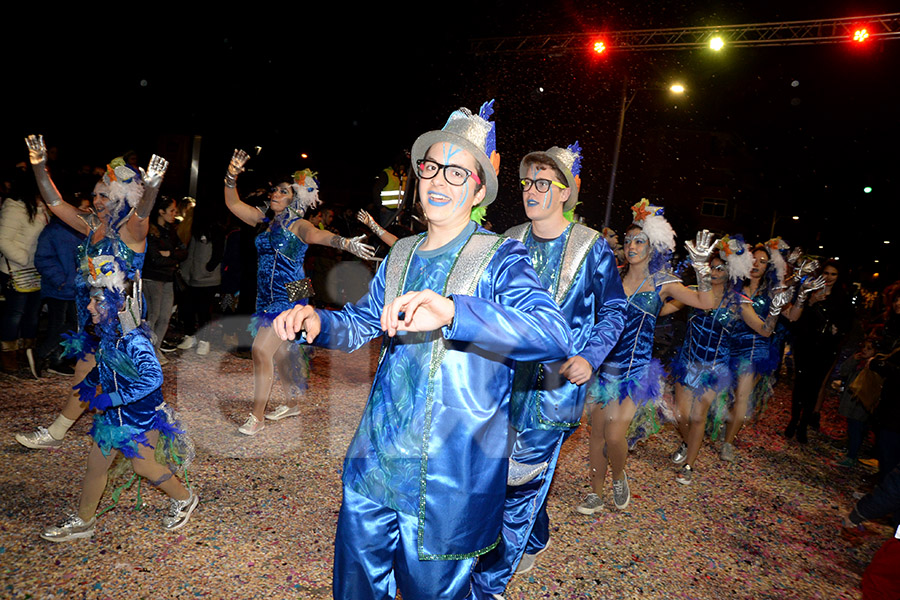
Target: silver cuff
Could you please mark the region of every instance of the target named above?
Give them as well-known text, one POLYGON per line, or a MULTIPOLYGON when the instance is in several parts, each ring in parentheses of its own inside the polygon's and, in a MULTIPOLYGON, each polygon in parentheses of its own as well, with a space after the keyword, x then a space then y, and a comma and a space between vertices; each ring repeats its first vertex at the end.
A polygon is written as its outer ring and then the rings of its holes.
POLYGON ((711 274, 711 269, 708 263, 693 263, 693 267, 695 270, 697 276, 698 292, 707 292, 712 291, 711 274))
POLYGON ((230 173, 230 172, 226 171, 226 174, 224 180, 224 186, 232 189, 236 188, 236 180, 237 176, 230 173))

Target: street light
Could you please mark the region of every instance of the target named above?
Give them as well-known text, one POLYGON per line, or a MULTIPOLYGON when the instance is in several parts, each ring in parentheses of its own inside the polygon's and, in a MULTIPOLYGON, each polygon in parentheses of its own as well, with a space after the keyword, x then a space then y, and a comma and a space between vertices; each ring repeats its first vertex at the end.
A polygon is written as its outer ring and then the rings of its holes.
MULTIPOLYGON (((625 115, 628 108, 636 95, 638 91, 651 91, 663 89, 664 88, 636 88, 629 90, 628 85, 628 80, 623 81, 622 96, 622 101, 620 111, 617 133, 614 148, 608 194, 605 210, 604 227, 608 227, 611 217, 611 212, 620 150, 624 127, 625 115)), ((683 84, 675 83, 668 89, 673 93, 681 94, 685 92, 685 88, 683 84)))
POLYGON ((714 51, 720 51, 724 47, 724 43, 723 39, 719 36, 714 36, 710 41, 710 48, 714 51))

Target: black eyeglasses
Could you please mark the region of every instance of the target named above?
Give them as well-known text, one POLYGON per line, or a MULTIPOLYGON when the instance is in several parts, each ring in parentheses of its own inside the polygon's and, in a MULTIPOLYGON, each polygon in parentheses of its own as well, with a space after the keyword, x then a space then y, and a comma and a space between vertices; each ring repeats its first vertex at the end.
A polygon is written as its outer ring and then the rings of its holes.
POLYGON ((525 178, 520 181, 520 185, 523 192, 527 192, 533 185, 538 193, 547 193, 552 185, 554 185, 561 189, 567 189, 568 186, 565 185, 556 181, 545 179, 539 179, 533 180, 529 178, 525 178))
POLYGON ((417 171, 420 178, 425 179, 433 179, 442 170, 444 178, 449 184, 456 186, 461 186, 467 181, 469 177, 472 177, 476 183, 480 185, 481 181, 477 175, 471 171, 457 165, 443 165, 430 159, 420 159, 416 161, 417 171))

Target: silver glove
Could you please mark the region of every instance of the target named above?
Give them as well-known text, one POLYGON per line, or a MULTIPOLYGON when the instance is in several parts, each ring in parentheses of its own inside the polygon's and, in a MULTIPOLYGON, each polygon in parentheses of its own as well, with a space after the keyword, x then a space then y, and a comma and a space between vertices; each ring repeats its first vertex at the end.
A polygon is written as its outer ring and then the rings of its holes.
POLYGON ((136 209, 136 213, 140 219, 145 219, 149 217, 157 198, 160 186, 169 165, 168 161, 153 153, 146 171, 142 167, 140 171, 144 185, 144 193, 136 209))
POLYGON ((777 323, 778 318, 785 306, 789 303, 791 295, 791 289, 783 289, 773 296, 770 305, 770 309, 764 325, 765 328, 770 331, 774 329, 777 323))
POLYGON ((798 295, 798 303, 802 304, 806 300, 810 293, 822 289, 825 285, 825 280, 824 276, 820 276, 814 279, 810 278, 806 279, 801 285, 801 289, 798 295))
POLYGON ((62 203, 62 198, 49 176, 45 165, 47 156, 46 147, 42 135, 29 135, 25 139, 29 154, 29 160, 33 168, 39 190, 45 202, 51 207, 57 206, 62 203))
POLYGON ((366 238, 365 234, 351 238, 347 238, 336 236, 332 237, 331 245, 336 248, 349 252, 364 260, 373 260, 375 248, 367 244, 362 243, 366 238))
POLYGON ((246 152, 240 149, 235 149, 232 157, 228 165, 224 182, 225 186, 234 189, 236 186, 236 180, 238 175, 245 170, 245 165, 250 157, 246 152))
POLYGON ((367 211, 360 209, 356 218, 374 232, 379 238, 386 233, 385 229, 380 226, 379 224, 367 211))
POLYGON ((786 259, 786 262, 792 265, 796 266, 798 262, 801 258, 803 254, 803 250, 798 246, 790 251, 786 259))
POLYGON ((697 233, 696 241, 689 240, 685 243, 685 247, 689 255, 697 276, 698 288, 699 292, 706 292, 711 291, 712 287, 711 280, 711 270, 709 264, 717 240, 713 240, 713 235, 707 230, 703 230, 697 233))

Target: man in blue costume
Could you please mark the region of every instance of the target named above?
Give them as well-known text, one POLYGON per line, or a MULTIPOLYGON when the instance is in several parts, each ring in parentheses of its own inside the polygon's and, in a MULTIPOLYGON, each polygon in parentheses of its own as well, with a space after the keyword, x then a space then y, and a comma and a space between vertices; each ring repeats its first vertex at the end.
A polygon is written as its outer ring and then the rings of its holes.
POLYGON ((549 544, 549 519, 546 509, 546 499, 562 444, 579 424, 588 382, 615 344, 623 328, 626 301, 614 254, 600 232, 569 220, 577 203, 580 182, 581 150, 577 142, 567 148, 556 147, 526 155, 519 166, 525 212, 530 221, 508 230, 505 234, 524 243, 542 283, 558 304, 572 331, 573 351, 564 361, 519 362, 516 366, 510 410, 511 425, 517 432, 512 454, 514 465, 546 464, 547 468, 534 479, 522 485, 509 486, 505 502, 503 540, 499 547, 483 558, 476 569, 475 579, 479 588, 499 599, 518 564, 518 573, 530 571, 537 555, 549 544))
POLYGON ((556 361, 570 356, 571 338, 567 324, 531 266, 522 244, 479 228, 469 217, 473 206, 492 202, 497 192, 495 137, 491 103, 486 103, 477 116, 464 109, 453 112, 443 129, 422 134, 412 148, 412 165, 418 177, 418 193, 429 225, 426 234, 399 240, 377 272, 364 298, 336 313, 299 306, 277 317, 273 325, 284 340, 303 330, 308 343, 350 350, 383 336, 382 354, 361 422, 347 452, 343 472, 343 499, 335 539, 334 598, 360 600, 393 597, 399 588, 404 600, 481 598, 470 582, 475 561, 499 542, 507 474, 508 399, 511 391, 513 361, 556 361))

